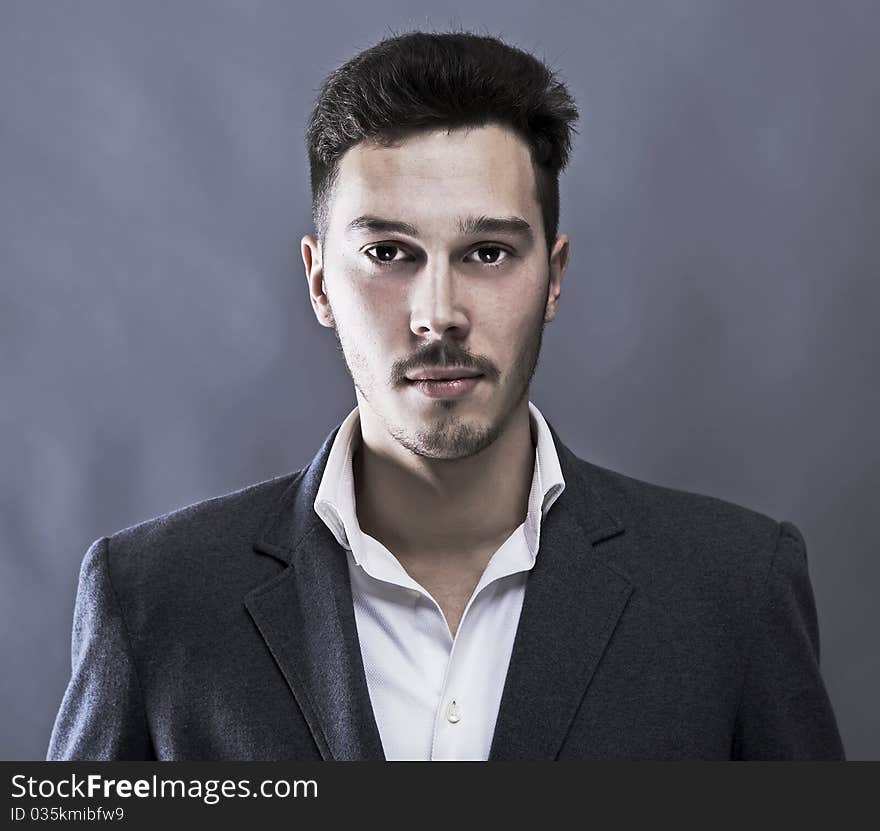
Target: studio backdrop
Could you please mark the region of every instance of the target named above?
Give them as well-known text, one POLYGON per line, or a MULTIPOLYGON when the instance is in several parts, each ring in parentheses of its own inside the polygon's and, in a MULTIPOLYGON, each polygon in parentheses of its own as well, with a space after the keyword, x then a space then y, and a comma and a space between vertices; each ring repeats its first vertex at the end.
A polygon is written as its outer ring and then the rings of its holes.
POLYGON ((561 229, 572 241, 558 318, 548 327, 531 396, 568 446, 584 459, 659 484, 710 494, 798 524, 805 537, 821 632, 821 665, 849 759, 880 759, 880 672, 878 590, 880 227, 880 4, 870 2, 618 0, 471 2, 177 2, 6 0, 0 6, 0 614, 0 758, 41 760, 69 674, 72 612, 79 564, 91 541, 158 514, 302 467, 356 402, 331 330, 320 328, 310 306, 298 241, 311 227, 304 127, 322 79, 339 63, 384 36, 409 30, 462 28, 499 36, 548 60, 575 94, 581 115, 570 167, 563 173, 561 229))

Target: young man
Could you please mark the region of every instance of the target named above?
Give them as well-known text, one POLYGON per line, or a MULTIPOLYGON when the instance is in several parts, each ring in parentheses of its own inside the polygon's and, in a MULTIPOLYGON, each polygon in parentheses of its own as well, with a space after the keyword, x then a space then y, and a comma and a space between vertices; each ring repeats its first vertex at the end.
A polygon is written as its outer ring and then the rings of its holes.
POLYGON ((486 36, 414 33, 385 40, 334 71, 322 89, 308 132, 316 236, 304 236, 301 247, 311 301, 319 323, 335 331, 355 386, 357 406, 329 435, 308 468, 178 511, 95 541, 83 562, 75 617, 72 678, 50 739, 49 759, 842 759, 844 750, 819 668, 819 634, 803 539, 795 526, 719 500, 640 482, 575 458, 528 398, 544 325, 556 315, 570 242, 558 233, 558 174, 567 161, 576 108, 564 85, 537 58, 486 36))

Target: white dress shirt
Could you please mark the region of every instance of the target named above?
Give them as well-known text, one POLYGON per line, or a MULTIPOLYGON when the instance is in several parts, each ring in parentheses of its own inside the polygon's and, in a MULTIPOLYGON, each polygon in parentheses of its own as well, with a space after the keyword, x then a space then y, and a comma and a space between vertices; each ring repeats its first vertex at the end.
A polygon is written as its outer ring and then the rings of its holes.
POLYGON ((541 519, 566 487, 551 433, 540 411, 529 401, 530 422, 536 454, 526 519, 493 554, 466 606, 454 639, 440 607, 428 591, 410 576, 386 546, 361 530, 356 513, 352 457, 361 440, 359 412, 356 406, 342 424, 332 446, 315 501, 315 510, 347 552, 357 630, 372 707, 387 760, 487 760, 529 573, 539 550, 541 519))

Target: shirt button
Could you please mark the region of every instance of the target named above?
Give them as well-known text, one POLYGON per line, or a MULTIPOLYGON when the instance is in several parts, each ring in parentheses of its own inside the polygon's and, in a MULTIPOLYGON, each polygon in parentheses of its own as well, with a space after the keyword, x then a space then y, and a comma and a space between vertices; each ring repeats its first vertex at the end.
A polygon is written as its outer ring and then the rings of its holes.
POLYGON ((460 708, 456 701, 453 698, 448 707, 446 716, 448 721, 454 724, 459 722, 461 714, 460 708))

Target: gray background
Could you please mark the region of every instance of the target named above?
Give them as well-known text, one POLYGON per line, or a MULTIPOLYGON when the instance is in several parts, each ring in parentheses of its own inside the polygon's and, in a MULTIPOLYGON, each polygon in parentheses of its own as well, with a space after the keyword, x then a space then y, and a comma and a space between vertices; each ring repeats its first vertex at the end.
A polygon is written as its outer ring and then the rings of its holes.
POLYGON ((877 382, 880 218, 880 2, 751 2, 418 2, 62 2, 1 0, 0 5, 0 428, 0 639, 0 757, 41 759, 69 673, 69 638, 78 567, 90 541, 156 514, 297 469, 356 402, 332 334, 313 319, 297 244, 311 228, 303 126, 321 79, 340 62, 391 31, 459 26, 501 36, 546 58, 570 84, 583 114, 572 163, 563 180, 562 228, 574 240, 560 314, 548 330, 532 397, 576 454, 638 478, 718 496, 797 523, 805 535, 821 627, 821 663, 850 759, 880 759, 877 524, 880 386, 877 382))

